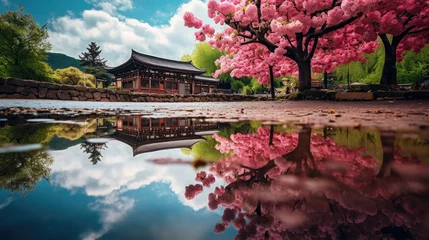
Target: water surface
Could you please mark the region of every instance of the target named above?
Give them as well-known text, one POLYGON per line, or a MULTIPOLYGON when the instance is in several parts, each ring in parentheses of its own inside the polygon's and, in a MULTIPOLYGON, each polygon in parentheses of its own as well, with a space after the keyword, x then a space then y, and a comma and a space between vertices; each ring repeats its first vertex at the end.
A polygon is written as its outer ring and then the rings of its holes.
POLYGON ((0 121, 0 234, 3 239, 280 239, 382 239, 428 239, 429 209, 428 183, 429 143, 421 132, 385 131, 355 128, 313 128, 309 125, 292 124, 284 125, 265 125, 254 121, 227 123, 205 122, 197 119, 177 118, 149 118, 145 116, 120 116, 102 119, 89 119, 77 122, 57 122, 49 119, 16 123, 0 121))

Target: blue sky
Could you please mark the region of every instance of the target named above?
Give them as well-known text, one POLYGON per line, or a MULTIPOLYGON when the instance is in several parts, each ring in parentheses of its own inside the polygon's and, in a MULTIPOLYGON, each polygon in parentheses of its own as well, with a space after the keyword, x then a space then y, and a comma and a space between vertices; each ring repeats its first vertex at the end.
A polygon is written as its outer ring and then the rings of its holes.
MULTIPOLYGON (((60 0, 7 0, 7 3, 11 9, 16 9, 20 3, 24 7, 26 11, 33 15, 38 23, 41 24, 47 23, 49 19, 66 15, 67 13, 71 12, 76 15, 80 14, 85 10, 93 8, 93 4, 89 1, 81 0, 72 0, 68 1, 60 0)), ((133 18, 147 22, 154 25, 168 24, 169 19, 180 5, 187 2, 186 0, 133 0, 133 8, 122 12, 122 15, 128 18, 133 18)), ((0 10, 4 13, 5 9, 4 4, 1 4, 0 10)))
POLYGON ((184 26, 183 16, 185 12, 192 12, 205 23, 213 24, 212 20, 207 17, 207 0, 1 0, 0 12, 6 11, 5 5, 15 11, 21 3, 26 11, 34 16, 37 22, 42 25, 48 23, 49 42, 53 45, 51 52, 63 53, 76 59, 92 40, 100 45, 103 51, 102 57, 108 60, 107 65, 112 66, 119 65, 128 59, 132 49, 146 54, 178 60, 185 54, 191 53, 196 42, 194 34, 195 30, 184 26))

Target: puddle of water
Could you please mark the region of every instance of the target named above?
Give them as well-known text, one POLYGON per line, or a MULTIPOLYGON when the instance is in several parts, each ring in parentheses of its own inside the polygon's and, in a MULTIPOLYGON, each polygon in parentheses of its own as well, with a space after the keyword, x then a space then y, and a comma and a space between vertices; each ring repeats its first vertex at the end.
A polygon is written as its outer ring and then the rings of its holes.
POLYGON ((277 125, 273 122, 241 121, 226 123, 183 118, 149 118, 145 116, 120 116, 102 119, 88 119, 85 124, 71 124, 67 121, 26 121, 14 126, 0 125, 0 218, 9 220, 0 222, 0 234, 11 239, 57 239, 67 235, 71 239, 275 239, 382 239, 427 239, 429 223, 429 143, 423 132, 381 131, 376 129, 346 128, 313 128, 309 125, 297 124, 277 125))

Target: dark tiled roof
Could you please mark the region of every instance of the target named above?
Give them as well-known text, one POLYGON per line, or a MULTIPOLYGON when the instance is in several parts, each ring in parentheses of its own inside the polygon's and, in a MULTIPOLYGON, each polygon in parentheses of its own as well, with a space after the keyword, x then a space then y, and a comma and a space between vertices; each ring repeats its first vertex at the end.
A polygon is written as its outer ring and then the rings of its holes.
POLYGON ((219 81, 219 79, 211 78, 213 77, 201 76, 195 76, 195 79, 200 81, 213 82, 218 83, 219 81))
POLYGON ((187 73, 198 75, 205 74, 206 70, 195 67, 191 62, 185 62, 152 56, 140 53, 136 51, 132 50, 131 57, 127 61, 120 65, 116 67, 106 67, 105 69, 109 72, 114 74, 120 72, 127 71, 135 68, 135 64, 142 65, 149 68, 168 71, 172 72, 187 73))
POLYGON ((165 69, 169 69, 183 71, 192 72, 196 74, 202 74, 206 72, 206 70, 197 68, 190 62, 186 62, 168 59, 161 58, 144 54, 132 50, 132 58, 136 61, 143 64, 144 65, 148 65, 153 67, 157 67, 165 69))
POLYGON ((134 149, 134 154, 135 156, 143 153, 153 152, 163 150, 171 149, 192 148, 192 146, 198 142, 199 142, 204 140, 204 138, 196 138, 194 139, 185 139, 162 142, 155 143, 151 143, 144 145, 139 146, 138 148, 134 149))
POLYGON ((205 140, 203 136, 199 135, 184 136, 180 137, 175 137, 156 139, 147 140, 139 139, 137 137, 121 132, 116 131, 111 137, 128 145, 132 147, 133 149, 134 156, 142 153, 163 150, 178 148, 190 148, 197 142, 205 140))

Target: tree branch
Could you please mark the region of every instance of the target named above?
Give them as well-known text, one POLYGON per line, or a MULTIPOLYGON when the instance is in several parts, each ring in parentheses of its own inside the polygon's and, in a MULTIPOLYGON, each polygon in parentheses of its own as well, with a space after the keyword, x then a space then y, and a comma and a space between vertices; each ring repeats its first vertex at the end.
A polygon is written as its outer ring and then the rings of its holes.
POLYGON ((313 45, 311 51, 308 56, 309 59, 313 58, 314 55, 317 48, 318 43, 318 39, 320 38, 316 37, 314 40, 313 45))
POLYGON ((330 33, 343 27, 353 22, 362 16, 362 13, 360 13, 356 16, 352 17, 337 24, 332 26, 326 27, 326 28, 311 34, 308 34, 307 38, 308 37, 312 38, 315 37, 320 37, 326 34, 330 33))
POLYGON ((256 43, 258 43, 258 41, 254 39, 252 40, 251 40, 241 43, 242 46, 249 44, 256 43))
POLYGON ((425 31, 429 31, 429 27, 427 28, 426 28, 414 31, 410 32, 412 31, 408 32, 409 35, 413 34, 417 34, 425 31))

